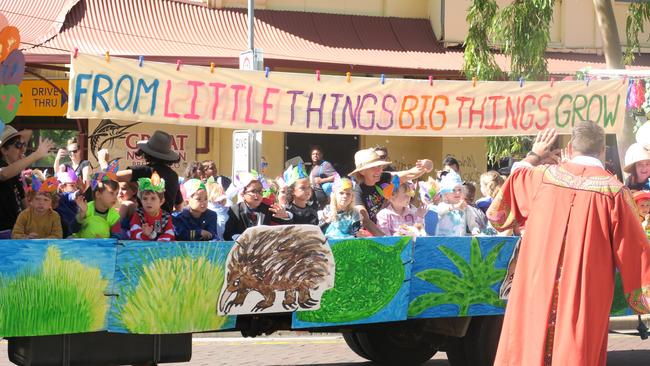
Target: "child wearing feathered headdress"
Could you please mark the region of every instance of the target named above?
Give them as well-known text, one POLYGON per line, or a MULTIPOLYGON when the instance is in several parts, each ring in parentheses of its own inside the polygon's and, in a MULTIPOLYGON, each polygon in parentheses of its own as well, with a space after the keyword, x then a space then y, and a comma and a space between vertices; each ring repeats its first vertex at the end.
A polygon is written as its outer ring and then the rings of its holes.
POLYGON ((26 239, 49 238, 61 239, 63 235, 60 215, 52 209, 58 204, 58 182, 56 178, 49 178, 42 181, 33 174, 31 184, 28 188, 27 199, 29 203, 29 208, 21 212, 18 217, 12 231, 12 239, 26 239))
POLYGON ((415 191, 409 182, 402 182, 398 176, 394 176, 390 184, 380 188, 382 191, 382 196, 388 200, 389 204, 378 212, 377 217, 377 225, 383 232, 387 236, 401 236, 405 235, 414 236, 425 236, 423 218, 426 211, 426 207, 416 208, 410 205, 411 199, 415 196, 415 191))
POLYGON ((77 222, 81 225, 81 229, 74 236, 78 238, 108 238, 114 235, 111 230, 120 219, 119 212, 114 207, 117 201, 118 185, 116 173, 118 169, 118 160, 113 160, 105 170, 94 174, 91 180, 91 201, 87 203, 82 200, 77 202, 79 209, 76 218, 77 222))
POLYGON ((175 240, 175 234, 171 215, 163 210, 162 206, 165 201, 164 195, 165 189, 165 181, 154 171, 151 178, 138 178, 138 198, 140 199, 141 205, 131 217, 129 234, 130 240, 159 241, 171 241, 175 240))
POLYGON ((332 188, 332 193, 330 199, 330 203, 322 210, 318 212, 321 228, 328 239, 342 239, 355 237, 361 226, 359 213, 354 204, 352 188, 353 188, 352 181, 348 178, 342 178, 335 172, 332 188))
POLYGON ((314 206, 315 202, 310 201, 313 193, 308 175, 301 162, 296 166, 289 166, 284 173, 284 180, 287 186, 287 211, 291 212, 293 217, 292 224, 305 224, 318 225, 319 221, 317 208, 314 206))
POLYGON ((217 214, 213 211, 208 209, 208 195, 205 184, 200 179, 189 179, 183 183, 183 189, 187 206, 180 212, 173 216, 174 229, 178 240, 204 241, 211 240, 223 240, 218 236, 217 227, 217 214))

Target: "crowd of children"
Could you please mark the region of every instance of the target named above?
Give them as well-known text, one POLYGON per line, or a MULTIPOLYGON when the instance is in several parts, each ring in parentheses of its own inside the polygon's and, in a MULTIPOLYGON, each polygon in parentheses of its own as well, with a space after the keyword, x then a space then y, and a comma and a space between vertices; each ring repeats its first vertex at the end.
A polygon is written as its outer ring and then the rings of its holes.
MULTIPOLYGON (((67 151, 77 158, 74 165, 61 165, 54 177, 46 178, 36 170, 22 178, 28 204, 17 217, 11 233, 12 238, 112 238, 152 241, 167 241, 234 240, 249 227, 260 225, 306 224, 320 226, 326 237, 334 239, 369 236, 427 235, 452 236, 496 234, 485 217, 485 211, 504 180, 496 171, 481 175, 480 190, 484 197, 474 202, 476 186, 461 179, 459 163, 448 157, 437 177, 420 178, 433 170, 433 163, 427 159, 418 160, 411 169, 395 172, 384 171, 392 163, 386 160, 387 151, 380 149, 364 149, 355 154, 356 169, 344 178, 334 171, 325 202, 315 196, 312 179, 301 163, 287 168, 282 176, 271 180, 254 171, 238 173, 231 181, 228 177, 216 175, 216 167, 213 161, 194 162, 188 174, 180 179, 170 166, 180 158, 172 149, 170 135, 157 130, 149 140, 138 142, 138 154, 145 160, 145 165, 119 170, 118 159, 108 162, 105 150, 98 154, 101 170, 87 178, 80 168, 77 141, 70 141, 67 151)), ((27 140, 32 134, 13 132, 14 136, 27 140)), ((58 158, 65 154, 58 151, 58 158)))

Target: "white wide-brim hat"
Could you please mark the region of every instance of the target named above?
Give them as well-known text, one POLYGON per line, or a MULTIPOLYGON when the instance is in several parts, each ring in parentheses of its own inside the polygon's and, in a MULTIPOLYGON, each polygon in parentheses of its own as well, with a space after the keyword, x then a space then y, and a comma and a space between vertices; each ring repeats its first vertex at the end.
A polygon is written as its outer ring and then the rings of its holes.
POLYGON ((375 167, 382 166, 388 166, 393 162, 383 160, 375 151, 372 147, 367 149, 357 151, 354 156, 356 169, 352 171, 349 175, 352 175, 358 173, 363 170, 375 167))
POLYGON ((632 174, 634 169, 634 165, 638 162, 646 160, 650 160, 650 151, 643 145, 639 143, 634 143, 628 148, 626 152, 624 161, 625 165, 623 171, 629 174, 632 174))

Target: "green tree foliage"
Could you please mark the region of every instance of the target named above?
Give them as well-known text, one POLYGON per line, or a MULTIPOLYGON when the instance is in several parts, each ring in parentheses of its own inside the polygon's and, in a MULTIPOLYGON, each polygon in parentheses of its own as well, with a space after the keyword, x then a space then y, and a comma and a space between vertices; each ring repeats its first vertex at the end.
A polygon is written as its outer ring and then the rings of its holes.
POLYGON ((629 5, 627 14, 626 25, 627 46, 625 51, 624 62, 627 65, 631 65, 635 59, 634 52, 640 52, 640 44, 638 34, 644 32, 644 22, 650 21, 650 2, 634 2, 629 5))
POLYGON ((475 77, 481 80, 497 80, 502 78, 503 74, 496 62, 490 44, 488 37, 498 8, 495 0, 474 0, 469 7, 466 20, 469 26, 468 34, 464 44, 464 60, 463 71, 469 80, 475 77))
MULTIPOLYGON (((494 46, 510 59, 510 70, 508 77, 512 80, 517 80, 521 77, 527 80, 545 80, 548 74, 545 52, 550 38, 549 29, 553 14, 553 0, 516 0, 499 11, 495 0, 473 0, 468 10, 467 18, 469 29, 465 44, 463 71, 468 79, 476 78, 482 80, 497 80, 502 78, 503 74, 494 60, 493 50, 490 45, 489 39, 495 40, 494 46)), ((494 165, 504 158, 521 155, 529 148, 532 140, 530 136, 516 136, 512 137, 487 137, 487 152, 488 164, 494 165)))

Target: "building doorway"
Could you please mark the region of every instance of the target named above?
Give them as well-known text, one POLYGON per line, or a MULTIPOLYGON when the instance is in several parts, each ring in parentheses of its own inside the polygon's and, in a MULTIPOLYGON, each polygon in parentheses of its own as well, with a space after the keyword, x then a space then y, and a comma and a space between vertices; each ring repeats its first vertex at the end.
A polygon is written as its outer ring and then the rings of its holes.
POLYGON ((317 145, 322 148, 325 160, 333 164, 336 170, 341 176, 345 176, 355 168, 354 163, 354 155, 359 147, 359 135, 353 135, 308 134, 301 133, 286 133, 286 152, 285 161, 298 155, 302 158, 306 165, 306 170, 309 172, 311 168, 311 147, 317 145))

